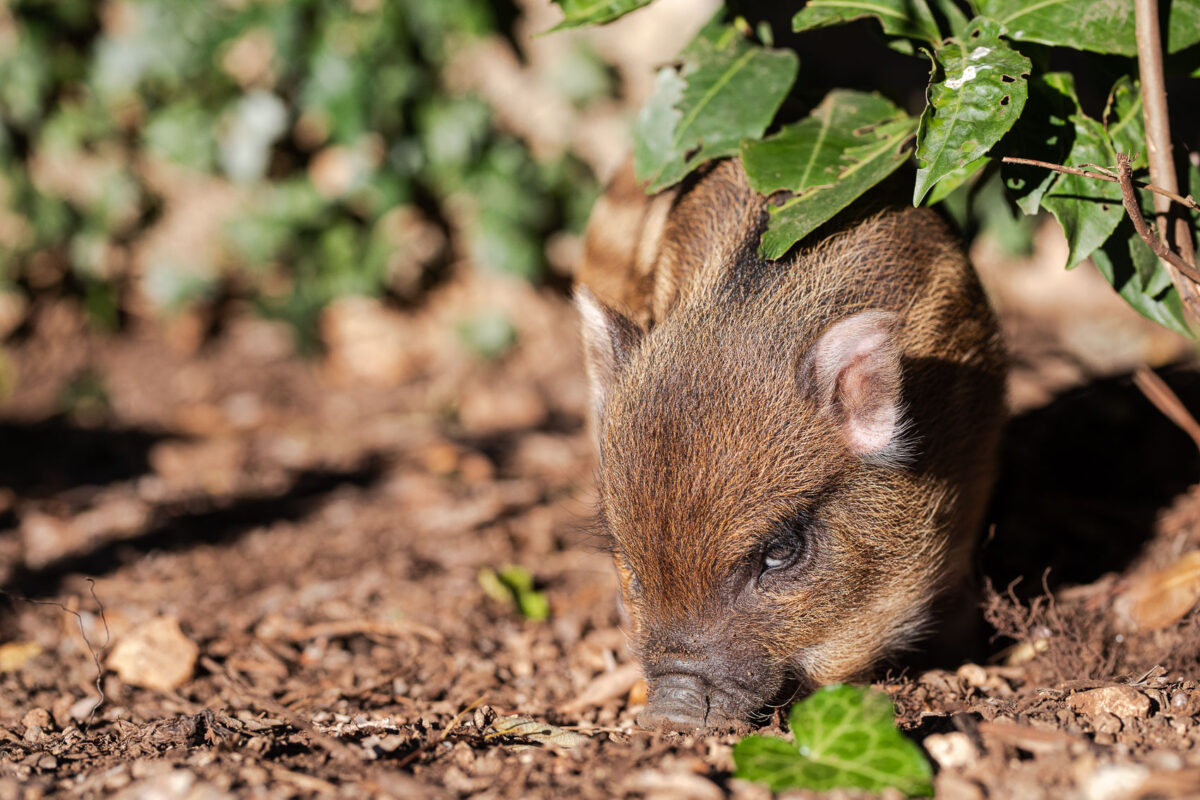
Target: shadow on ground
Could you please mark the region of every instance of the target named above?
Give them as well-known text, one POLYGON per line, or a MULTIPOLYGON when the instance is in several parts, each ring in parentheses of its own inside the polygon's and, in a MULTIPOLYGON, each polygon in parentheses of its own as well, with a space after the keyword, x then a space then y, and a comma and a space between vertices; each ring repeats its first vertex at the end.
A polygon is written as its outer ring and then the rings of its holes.
MULTIPOLYGON (((1127 375, 1097 381, 1066 393, 1045 406, 1012 418, 1005 432, 1000 477, 989 517, 992 525, 979 554, 982 573, 1000 588, 1020 578, 1016 593, 1028 596, 1042 593, 1042 575, 1047 571, 1048 587, 1091 583, 1106 573, 1125 569, 1153 535, 1156 518, 1182 492, 1200 480, 1200 457, 1192 440, 1152 406, 1127 375)), ((1200 372, 1171 368, 1161 374, 1187 407, 1200 410, 1200 372)))
POLYGON ((32 599, 50 597, 57 593, 65 580, 74 575, 98 576, 108 574, 152 552, 183 551, 197 546, 230 542, 257 528, 281 522, 297 522, 312 513, 334 492, 348 486, 367 488, 377 483, 384 473, 383 458, 372 453, 351 469, 310 469, 296 473, 286 491, 266 496, 255 495, 189 500, 184 508, 168 504, 155 508, 148 530, 134 536, 101 542, 83 552, 73 552, 37 568, 17 567, 0 587, 0 593, 32 599))
POLYGON ((86 427, 75 424, 67 417, 61 415, 37 422, 0 421, 0 485, 25 498, 38 499, 54 496, 78 487, 99 486, 135 478, 150 471, 149 452, 158 442, 179 437, 169 433, 129 427, 86 427))

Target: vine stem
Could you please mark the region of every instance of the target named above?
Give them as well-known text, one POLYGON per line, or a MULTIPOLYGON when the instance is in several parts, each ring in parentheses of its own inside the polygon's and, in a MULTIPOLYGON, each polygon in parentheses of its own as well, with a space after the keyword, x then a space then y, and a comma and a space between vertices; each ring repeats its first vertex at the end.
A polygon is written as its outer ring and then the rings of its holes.
MULTIPOLYGON (((1157 0, 1134 0, 1136 40, 1150 174, 1150 182, 1170 192, 1179 192, 1173 160, 1167 99, 1163 69, 1162 49, 1157 0)), ((1156 194, 1154 200, 1159 236, 1153 238, 1158 241, 1166 240, 1166 251, 1178 254, 1183 263, 1195 264, 1195 253, 1187 220, 1181 216, 1175 216, 1175 226, 1170 225, 1172 209, 1170 199, 1156 194), (1173 237, 1174 247, 1169 246, 1173 237)), ((1200 290, 1194 281, 1183 281, 1183 274, 1176 263, 1159 255, 1193 321, 1200 321, 1200 290)), ((1141 218, 1140 211, 1135 216, 1141 218)))
MULTIPOLYGON (((1069 174, 1111 182, 1120 183, 1119 179, 1116 175, 1077 168, 1034 159, 1006 156, 1001 159, 1005 163, 1038 167, 1048 169, 1056 172, 1069 174)), ((1147 182, 1136 180, 1132 180, 1133 185, 1163 196, 1173 201, 1196 211, 1200 211, 1200 203, 1190 195, 1184 196, 1147 182)))
POLYGON ((1189 278, 1195 284, 1200 283, 1200 271, 1171 250, 1165 241, 1152 231, 1142 215, 1133 183, 1131 163, 1128 154, 1117 153, 1117 175, 1122 191, 1123 206, 1140 237, 1163 262, 1189 278))
POLYGON ((1133 380, 1136 386, 1159 411, 1191 437, 1196 446, 1200 450, 1200 427, 1195 418, 1165 381, 1146 366, 1140 366, 1134 371, 1133 380))
POLYGON ((1111 172, 1105 168, 1093 165, 1095 171, 1018 157, 1003 157, 1002 162, 1040 167, 1059 172, 1100 180, 1119 183, 1122 191, 1122 205, 1134 226, 1137 233, 1169 270, 1173 281, 1183 295, 1177 275, 1190 279, 1182 284, 1192 288, 1200 285, 1200 270, 1172 251, 1166 242, 1152 231, 1142 215, 1135 187, 1140 186, 1188 207, 1200 210, 1200 205, 1191 197, 1180 196, 1176 193, 1137 181, 1132 178, 1132 165, 1128 154, 1118 152, 1116 170, 1111 172))

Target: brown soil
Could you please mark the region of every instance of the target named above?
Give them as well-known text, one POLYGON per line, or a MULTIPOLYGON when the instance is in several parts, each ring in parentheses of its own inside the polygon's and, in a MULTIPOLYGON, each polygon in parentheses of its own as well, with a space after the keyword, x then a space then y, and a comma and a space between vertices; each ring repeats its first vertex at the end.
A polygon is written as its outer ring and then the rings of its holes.
MULTIPOLYGON (((241 314, 202 342, 183 320, 165 328, 144 323, 113 339, 92 335, 70 305, 47 305, 7 353, 21 380, 0 409, 0 672, 0 797, 60 795, 143 797, 292 796, 762 798, 766 790, 731 778, 731 737, 646 733, 632 724, 643 696, 618 627, 612 570, 590 532, 592 464, 573 316, 564 297, 478 277, 443 287, 421 311, 404 316, 370 304, 332 310, 325 333, 336 347, 324 361, 290 357, 284 330, 241 314), (171 667, 197 658, 190 672, 154 690, 120 678, 117 651, 161 618, 177 620, 184 638, 161 645, 171 667), (514 310, 519 345, 499 361, 485 362, 456 341, 454 327, 480 309, 514 310), (549 621, 530 621, 483 590, 479 570, 524 564, 550 599, 549 621), (500 734, 513 714, 536 720, 532 735, 500 734), (339 312, 368 327, 358 341, 339 312), (370 349, 378 340, 398 343, 396 352, 370 349)), ((1014 395, 1023 407, 1012 425, 982 573, 997 585, 984 610, 1001 635, 978 662, 923 671, 898 666, 877 684, 895 697, 900 723, 935 758, 939 795, 953 798, 1200 796, 1200 615, 1140 634, 1123 628, 1112 603, 1133 582, 1200 546, 1200 492, 1185 490, 1200 477, 1194 447, 1123 378, 1096 380, 1085 361, 1059 353, 1011 297, 998 291, 1016 351, 1014 395)), ((1186 401, 1200 399, 1200 378, 1178 370, 1167 378, 1186 401)))

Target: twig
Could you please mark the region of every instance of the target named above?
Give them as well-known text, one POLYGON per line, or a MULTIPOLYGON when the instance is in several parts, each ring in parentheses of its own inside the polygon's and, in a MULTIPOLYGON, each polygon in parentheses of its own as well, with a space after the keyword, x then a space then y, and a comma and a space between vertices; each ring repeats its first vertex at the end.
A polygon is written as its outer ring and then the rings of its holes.
POLYGON ((1136 386, 1159 411, 1191 437, 1199 450, 1200 448, 1200 425, 1173 390, 1155 373, 1143 365, 1134 371, 1133 380, 1136 386))
MULTIPOLYGON (((1105 181, 1119 183, 1119 179, 1106 171, 1100 172, 1094 172, 1079 168, 1066 166, 1033 159, 1006 156, 1002 158, 1003 163, 1007 163, 1045 168, 1056 172, 1070 174, 1105 181)), ((1167 190, 1153 184, 1134 179, 1133 184, 1138 187, 1146 189, 1191 209, 1200 211, 1200 202, 1196 201, 1191 195, 1183 196, 1176 192, 1167 190)), ((1099 170, 1104 169, 1096 165, 1090 165, 1099 170)))
MULTIPOLYGON (((1178 186, 1173 160, 1167 99, 1163 69, 1162 49, 1157 0, 1134 0, 1136 41, 1151 182, 1169 191, 1177 192, 1178 186)), ((1169 224, 1170 204, 1164 197, 1156 196, 1154 200, 1160 236, 1169 242, 1174 239, 1173 246, 1166 249, 1179 255, 1184 263, 1194 264, 1195 256, 1188 220, 1177 216, 1172 237, 1169 224)), ((1200 287, 1180 280, 1178 263, 1164 258, 1164 265, 1193 320, 1200 320, 1200 287)))
MULTIPOLYGON (((1119 183, 1122 190, 1123 205, 1138 234, 1157 256, 1167 264, 1168 268, 1173 267, 1194 283, 1200 283, 1200 271, 1170 250, 1166 243, 1151 231, 1141 213, 1131 175, 1131 164, 1128 154, 1117 153, 1119 183)), ((1180 282, 1176 280, 1176 286, 1183 292, 1180 282)))
POLYGON ((457 726, 465 715, 480 706, 486 700, 486 695, 482 695, 475 701, 460 711, 451 721, 443 731, 438 741, 443 741, 457 726))

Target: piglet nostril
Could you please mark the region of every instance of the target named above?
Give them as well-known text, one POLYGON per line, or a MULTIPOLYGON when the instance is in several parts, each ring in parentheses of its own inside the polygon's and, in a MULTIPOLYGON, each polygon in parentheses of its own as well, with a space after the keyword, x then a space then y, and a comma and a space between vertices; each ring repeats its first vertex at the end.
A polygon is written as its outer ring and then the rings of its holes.
POLYGON ((638 725, 644 728, 665 728, 677 730, 691 730, 705 727, 709 704, 706 683, 699 676, 683 673, 661 675, 654 681, 647 708, 638 717, 638 725))

